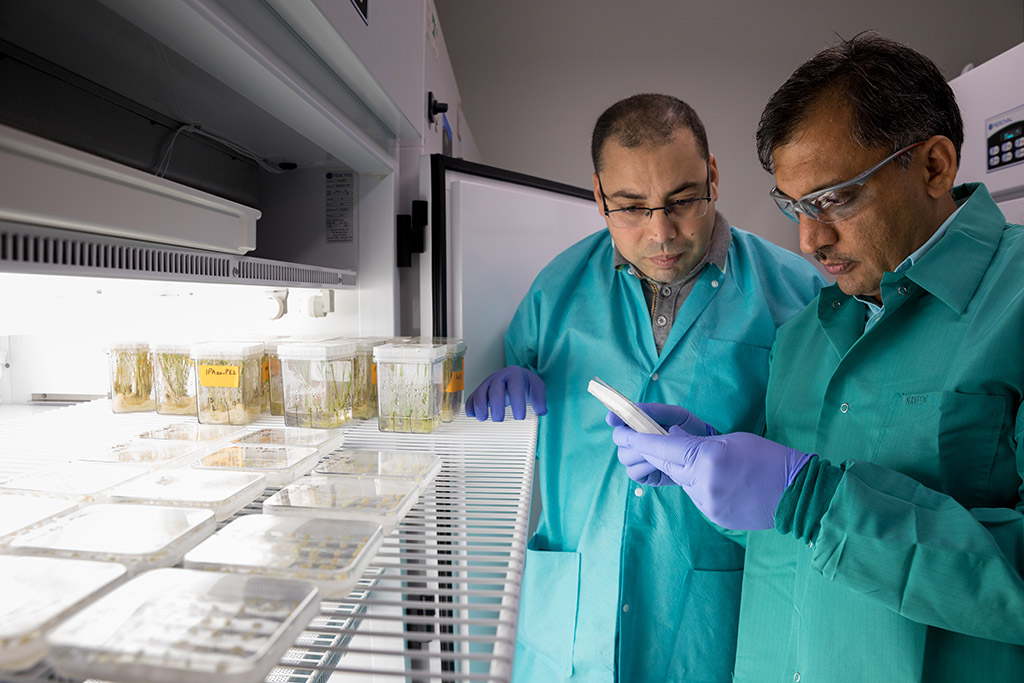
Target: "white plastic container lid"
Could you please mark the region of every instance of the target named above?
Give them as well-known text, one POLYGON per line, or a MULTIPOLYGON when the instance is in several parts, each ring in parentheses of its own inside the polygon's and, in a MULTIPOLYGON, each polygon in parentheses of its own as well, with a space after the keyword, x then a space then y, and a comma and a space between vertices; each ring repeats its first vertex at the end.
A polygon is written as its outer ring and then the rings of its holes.
POLYGON ((44 523, 55 517, 69 512, 77 508, 77 503, 69 500, 53 498, 41 498, 34 495, 21 493, 0 493, 0 546, 4 545, 12 534, 36 525, 44 523))
POLYGON ((81 502, 96 502, 105 500, 105 492, 116 485, 145 474, 149 469, 143 467, 100 462, 75 462, 58 467, 26 475, 6 482, 0 486, 1 491, 14 491, 41 496, 66 499, 81 502))
POLYGON ((379 363, 397 362, 402 363, 430 363, 443 361, 447 354, 446 345, 430 344, 401 343, 396 344, 389 343, 373 347, 373 360, 379 363))
POLYGON ((588 391, 597 398, 610 410, 622 419, 625 423, 636 431, 641 433, 667 435, 667 431, 660 425, 619 392, 595 376, 588 384, 588 391))
POLYGON ((110 448, 82 454, 81 460, 119 463, 146 466, 152 468, 179 466, 189 459, 207 448, 200 443, 188 441, 133 440, 110 448))
POLYGON ((414 481, 423 489, 432 480, 441 467, 441 458, 434 453, 418 451, 396 451, 361 449, 346 449, 333 454, 314 468, 314 472, 321 474, 406 479, 414 481))
POLYGON ((241 426, 213 425, 206 425, 193 422, 182 422, 168 425, 164 427, 139 434, 138 438, 147 439, 179 440, 213 442, 241 433, 245 428, 241 426))
POLYGON ((289 343, 278 346, 278 357, 282 360, 307 360, 330 361, 354 357, 356 349, 356 343, 349 341, 343 341, 333 340, 331 341, 319 342, 289 343))
POLYGON ((198 360, 213 359, 225 359, 223 360, 258 358, 264 354, 264 344, 260 342, 205 342, 196 344, 191 347, 191 354, 193 358, 198 360))
POLYGON ((220 449, 200 459, 194 466, 198 468, 212 468, 255 472, 265 475, 268 486, 279 487, 288 484, 312 469, 318 459, 318 449, 309 447, 248 445, 236 444, 220 449))
POLYGON ((245 444, 278 445, 315 447, 323 451, 335 448, 344 440, 344 429, 311 429, 296 427, 288 427, 286 428, 262 428, 237 437, 232 439, 232 443, 245 444))
POLYGON ((282 514, 296 514, 308 517, 326 517, 334 519, 355 519, 379 522, 388 534, 406 514, 418 498, 419 489, 413 480, 372 477, 351 477, 315 474, 304 478, 282 489, 264 501, 263 513, 282 514))
POLYGON ((467 347, 463 339, 450 337, 432 337, 428 338, 424 337, 421 341, 424 343, 445 345, 449 355, 457 355, 461 353, 465 353, 467 347))
POLYGON ((131 574, 150 568, 173 565, 181 559, 185 552, 215 530, 214 514, 208 510, 121 503, 89 505, 35 528, 13 536, 3 551, 8 553, 119 562, 125 565, 131 574))
POLYGON ((84 601, 126 575, 126 567, 116 563, 41 557, 0 555, 0 584, 3 588, 3 598, 0 602, 0 670, 19 671, 32 666, 43 658, 49 648, 43 636, 63 617, 84 601))
POLYGON ((127 352, 148 352, 150 347, 149 343, 144 341, 130 340, 123 340, 119 341, 113 342, 108 346, 108 352, 127 352))
POLYGON ((117 588, 69 618, 46 637, 51 647, 49 658, 59 673, 70 678, 145 681, 169 683, 249 683, 263 680, 319 611, 319 594, 311 583, 186 569, 170 568, 147 572, 117 588))
POLYGON ((369 521, 308 518, 280 515, 247 515, 234 520, 187 554, 184 561, 186 567, 311 581, 319 588, 323 597, 342 598, 352 589, 379 548, 383 538, 382 528, 378 523, 369 521))
POLYGON ((193 507, 207 509, 213 512, 217 521, 224 521, 257 498, 264 490, 266 483, 264 475, 252 472, 221 471, 206 469, 187 468, 167 470, 147 474, 110 490, 111 501, 118 502, 164 505, 178 507, 193 507))
POLYGON ((190 354, 193 344, 189 342, 169 341, 159 341, 150 343, 150 350, 155 354, 190 354))

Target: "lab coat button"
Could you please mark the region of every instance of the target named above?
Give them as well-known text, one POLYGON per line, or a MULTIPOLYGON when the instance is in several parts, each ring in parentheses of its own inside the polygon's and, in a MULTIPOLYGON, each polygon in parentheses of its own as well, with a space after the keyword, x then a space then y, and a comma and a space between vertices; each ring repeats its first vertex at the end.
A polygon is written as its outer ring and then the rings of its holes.
POLYGON ((664 326, 666 325, 668 321, 667 317, 663 315, 659 315, 656 319, 656 324, 659 326, 664 326))
POLYGON ((839 309, 841 306, 842 305, 840 301, 833 301, 832 305, 834 309, 839 309))
POLYGON ((897 292, 901 295, 907 295, 908 291, 907 287, 903 285, 902 285, 900 286, 899 286, 897 292))
POLYGON ((640 497, 644 495, 643 489, 639 487, 637 487, 634 491, 635 496, 640 497))
POLYGON ((800 679, 801 681, 801 676, 799 672, 795 672, 797 673, 794 673, 793 678, 794 683, 799 683, 800 679))
POLYGON ((848 403, 842 403, 840 407, 841 412, 845 414, 846 413, 848 412, 850 407, 849 407, 848 403))
POLYGON ((669 296, 671 293, 671 288, 667 286, 661 289, 661 294, 664 296, 669 296))
POLYGON ((717 280, 713 280, 711 281, 711 285, 713 288, 717 288, 719 285, 719 281, 717 280))
POLYGON ((622 611, 624 612, 628 612, 630 608, 629 604, 624 604, 622 607, 622 611))
POLYGON ((657 372, 656 372, 651 375, 651 380, 653 381, 657 381, 659 378, 659 376, 657 372))

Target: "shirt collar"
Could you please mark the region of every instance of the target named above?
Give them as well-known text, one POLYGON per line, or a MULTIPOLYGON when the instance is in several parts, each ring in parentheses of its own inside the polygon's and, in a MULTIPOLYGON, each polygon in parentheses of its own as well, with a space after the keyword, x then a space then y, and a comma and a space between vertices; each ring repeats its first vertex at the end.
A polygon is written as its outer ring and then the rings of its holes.
MULTIPOLYGON (((722 214, 716 211, 714 227, 709 245, 702 258, 689 273, 668 284, 673 285, 685 282, 697 276, 705 266, 709 264, 718 268, 720 272, 725 273, 729 247, 731 242, 731 233, 730 226, 722 214)), ((615 245, 613 239, 613 267, 617 270, 628 270, 641 279, 653 281, 624 257, 615 245)))

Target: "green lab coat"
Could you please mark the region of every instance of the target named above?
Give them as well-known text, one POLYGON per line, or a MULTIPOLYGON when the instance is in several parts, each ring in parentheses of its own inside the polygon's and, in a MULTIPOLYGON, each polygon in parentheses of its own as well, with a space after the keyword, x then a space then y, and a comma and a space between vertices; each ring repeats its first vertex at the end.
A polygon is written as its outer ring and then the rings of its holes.
POLYGON ((731 680, 743 555, 742 547, 713 530, 679 487, 643 487, 631 481, 618 459, 603 405, 586 391, 589 379, 598 376, 634 400, 683 403, 721 429, 761 429, 769 350, 777 327, 808 303, 823 282, 813 267, 802 258, 734 227, 724 274, 715 265, 704 268, 680 311, 660 356, 656 348, 649 314, 638 277, 613 268, 613 245, 606 229, 589 236, 559 255, 540 273, 515 314, 506 335, 507 363, 533 368, 546 382, 548 414, 539 421, 537 469, 543 507, 538 528, 527 551, 513 674, 516 682, 547 683, 572 677, 571 681, 686 681, 723 682, 731 680))
POLYGON ((766 399, 767 437, 819 457, 790 486, 776 512, 776 529, 748 534, 736 671, 736 682, 859 683, 865 681, 940 683, 1024 681, 1024 507, 1021 496, 1024 375, 1024 229, 1006 222, 983 185, 955 188, 954 198, 969 197, 943 236, 918 262, 901 274, 886 273, 882 282, 883 318, 864 335, 865 306, 833 286, 823 289, 817 301, 778 332, 766 399))

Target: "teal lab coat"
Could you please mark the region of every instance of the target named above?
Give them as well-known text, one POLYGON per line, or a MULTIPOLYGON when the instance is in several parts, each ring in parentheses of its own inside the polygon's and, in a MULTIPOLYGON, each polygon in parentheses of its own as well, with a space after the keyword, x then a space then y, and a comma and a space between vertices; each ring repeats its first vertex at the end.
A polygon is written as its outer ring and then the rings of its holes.
POLYGON ((713 530, 679 487, 653 488, 632 483, 618 459, 603 405, 586 391, 589 380, 597 375, 633 400, 682 403, 722 430, 761 429, 769 349, 778 326, 806 305, 823 282, 815 269, 802 258, 734 227, 725 272, 706 266, 681 309, 660 356, 657 351, 640 280, 624 270, 614 270, 612 241, 606 229, 587 237, 556 257, 539 275, 516 312, 506 334, 507 362, 536 370, 546 383, 548 412, 539 422, 537 470, 543 506, 537 531, 528 544, 513 673, 519 682, 584 681, 730 681, 733 664, 743 547, 713 530))
POLYGON ((766 401, 768 438, 819 456, 785 493, 776 513, 776 529, 749 533, 735 679, 742 682, 785 681, 844 683, 881 680, 908 683, 1024 681, 1024 507, 1021 490, 1024 461, 1024 228, 1007 224, 983 185, 956 187, 954 198, 970 196, 943 236, 921 260, 901 274, 886 273, 882 281, 883 318, 864 334, 865 306, 833 286, 823 289, 818 300, 778 332, 766 401))

